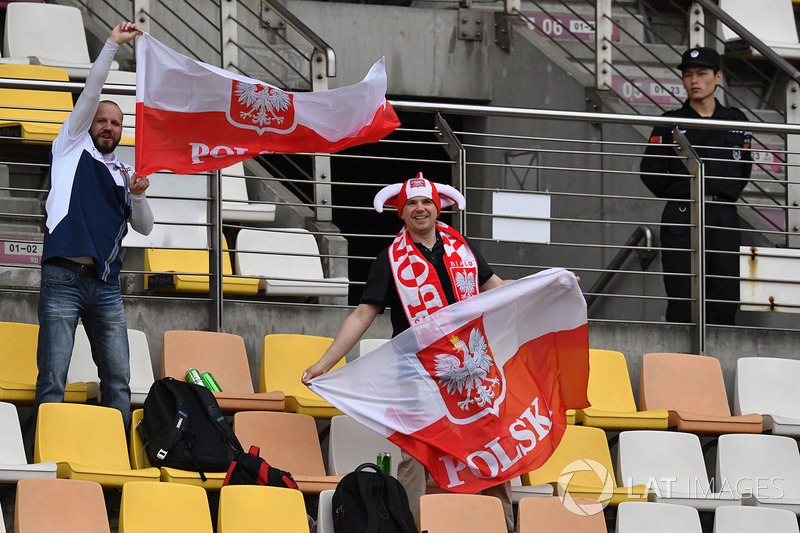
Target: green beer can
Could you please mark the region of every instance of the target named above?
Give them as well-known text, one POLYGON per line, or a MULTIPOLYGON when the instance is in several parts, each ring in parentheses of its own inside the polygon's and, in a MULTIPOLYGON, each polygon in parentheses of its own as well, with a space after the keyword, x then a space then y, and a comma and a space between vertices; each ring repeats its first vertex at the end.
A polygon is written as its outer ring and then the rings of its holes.
POLYGON ((193 383, 198 385, 205 386, 204 382, 198 370, 194 368, 191 368, 186 371, 185 377, 186 375, 186 382, 193 383))
POLYGON ((382 452, 377 455, 377 466, 382 470, 385 475, 391 476, 391 454, 387 452, 382 452))
POLYGON ((205 372, 201 374, 201 378, 203 383, 209 390, 217 392, 222 392, 221 388, 213 376, 210 372, 205 372))

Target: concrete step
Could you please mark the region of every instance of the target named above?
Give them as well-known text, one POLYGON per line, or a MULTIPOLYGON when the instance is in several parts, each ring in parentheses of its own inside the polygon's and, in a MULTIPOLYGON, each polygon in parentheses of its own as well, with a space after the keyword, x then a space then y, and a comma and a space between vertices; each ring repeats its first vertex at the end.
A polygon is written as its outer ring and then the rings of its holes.
POLYGON ((34 198, 22 198, 10 196, 11 197, 0 197, 0 233, 2 235, 8 232, 30 234, 40 234, 43 220, 42 216, 44 212, 42 201, 34 198))

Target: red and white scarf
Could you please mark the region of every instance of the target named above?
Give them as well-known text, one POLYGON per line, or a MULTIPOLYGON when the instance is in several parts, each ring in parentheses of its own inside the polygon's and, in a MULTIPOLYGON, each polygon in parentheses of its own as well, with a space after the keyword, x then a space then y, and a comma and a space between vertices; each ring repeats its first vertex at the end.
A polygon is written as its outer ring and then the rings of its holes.
MULTIPOLYGON (((441 283, 433 265, 426 260, 408 236, 407 228, 404 226, 395 239, 389 249, 389 260, 399 296, 410 325, 414 325, 427 316, 448 305, 441 283)), ((461 301, 477 294, 479 290, 478 269, 476 258, 463 237, 456 230, 437 220, 436 226, 443 240, 444 260, 456 300, 461 301)))

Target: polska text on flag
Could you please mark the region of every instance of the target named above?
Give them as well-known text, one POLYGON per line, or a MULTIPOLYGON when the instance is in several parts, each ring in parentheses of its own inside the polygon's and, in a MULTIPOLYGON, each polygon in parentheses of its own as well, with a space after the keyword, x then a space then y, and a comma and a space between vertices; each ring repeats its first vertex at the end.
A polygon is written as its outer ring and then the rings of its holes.
POLYGON ((310 381, 310 388, 343 412, 391 440, 420 460, 429 470, 439 486, 449 491, 473 493, 513 478, 541 466, 555 450, 566 428, 566 409, 588 407, 587 388, 589 367, 586 305, 574 275, 562 269, 551 269, 504 285, 439 310, 369 354, 310 381))
POLYGON ((290 93, 259 81, 194 60, 176 52, 145 33, 137 41, 136 148, 137 171, 142 177, 163 169, 184 174, 221 169, 262 153, 335 152, 351 146, 378 141, 400 125, 391 105, 385 100, 386 76, 383 58, 374 64, 364 80, 354 85, 320 92, 290 93))

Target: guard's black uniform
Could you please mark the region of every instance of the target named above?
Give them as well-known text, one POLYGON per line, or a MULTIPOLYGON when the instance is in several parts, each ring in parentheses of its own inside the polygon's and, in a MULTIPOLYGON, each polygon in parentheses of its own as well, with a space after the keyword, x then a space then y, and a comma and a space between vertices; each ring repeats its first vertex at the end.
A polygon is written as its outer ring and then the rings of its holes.
MULTIPOLYGON (((734 228, 740 227, 735 203, 744 188, 751 172, 751 155, 749 151, 751 139, 751 131, 710 129, 687 129, 684 134, 705 164, 705 200, 713 202, 730 202, 730 205, 706 203, 706 225, 734 228), (714 179, 718 177, 745 178, 741 180, 714 179)), ((641 175, 642 182, 658 197, 669 199, 690 199, 690 178, 677 175, 689 175, 682 159, 674 158, 646 157, 654 155, 675 155, 673 148, 665 145, 673 144, 672 128, 667 127, 655 127, 639 169, 644 173, 672 174, 677 176, 641 175)), ((739 251, 740 235, 738 231, 707 229, 706 234, 706 271, 709 276, 731 276, 736 278, 739 274, 737 255, 718 254, 713 251, 739 251)), ((706 299, 739 301, 739 280, 706 277, 706 299)), ((690 248, 690 227, 661 226, 661 245, 665 248, 690 248)), ((691 257, 688 252, 662 251, 663 272, 691 273, 691 257)), ((706 308, 708 323, 734 324, 737 304, 709 302, 706 308)), ((668 201, 662 215, 662 224, 690 224, 690 215, 687 202, 668 201)), ((664 275, 664 280, 667 296, 687 298, 691 297, 691 277, 664 275)), ((690 322, 690 301, 668 301, 666 317, 667 321, 690 322)), ((717 120, 746 121, 745 115, 738 109, 725 107, 715 100, 715 110, 710 119, 717 120)), ((703 118, 690 106, 688 99, 681 108, 663 114, 667 117, 703 118)))

